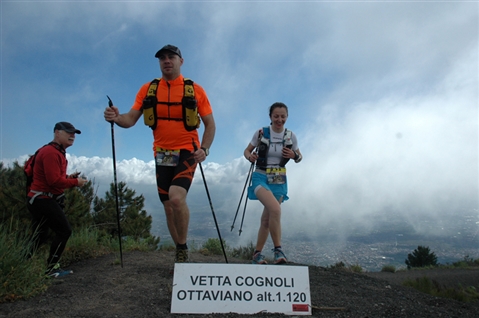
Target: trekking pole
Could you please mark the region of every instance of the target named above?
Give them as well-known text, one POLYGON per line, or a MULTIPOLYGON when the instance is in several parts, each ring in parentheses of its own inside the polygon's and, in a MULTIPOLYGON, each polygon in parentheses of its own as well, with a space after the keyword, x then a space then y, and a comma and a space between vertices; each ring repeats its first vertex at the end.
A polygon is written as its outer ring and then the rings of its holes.
MULTIPOLYGON (((218 235, 226 263, 228 263, 228 262, 225 250, 217 221, 213 207, 209 192, 205 178, 203 170, 201 163, 197 163, 199 164, 202 176, 206 191, 209 202, 214 220, 216 227, 218 235)), ((195 151, 198 150, 196 143, 195 143, 193 139, 193 146, 195 151)))
MULTIPOLYGON (((117 180, 116 167, 115 142, 114 144, 114 123, 115 122, 111 121, 111 129, 112 145, 113 161, 114 183, 115 192, 116 204, 117 224, 118 228, 118 237, 119 241, 120 257, 121 267, 123 268, 122 246, 121 237, 120 215, 119 209, 118 192, 117 180)), ((112 101, 108 95, 107 96, 107 97, 109 101, 108 103, 109 107, 112 107, 113 105, 112 101)))
MULTIPOLYGON (((239 236, 241 235, 242 231, 243 224, 245 216, 246 209, 248 200, 248 195, 247 195, 245 200, 245 204, 244 206, 242 218, 239 231, 239 236)), ((252 179, 252 173, 251 173, 253 169, 254 163, 252 163, 252 165, 250 169, 249 181, 249 185, 251 185, 252 179)), ((248 179, 247 177, 247 181, 248 183, 248 179)))
MULTIPOLYGON (((231 228, 231 232, 233 230, 236 219, 240 208, 241 204, 245 191, 246 187, 248 183, 249 178, 254 166, 254 163, 251 163, 251 165, 246 179, 242 194, 241 195, 240 200, 238 204, 238 205, 234 218, 231 228)), ((247 198, 246 199, 247 201, 247 198)))

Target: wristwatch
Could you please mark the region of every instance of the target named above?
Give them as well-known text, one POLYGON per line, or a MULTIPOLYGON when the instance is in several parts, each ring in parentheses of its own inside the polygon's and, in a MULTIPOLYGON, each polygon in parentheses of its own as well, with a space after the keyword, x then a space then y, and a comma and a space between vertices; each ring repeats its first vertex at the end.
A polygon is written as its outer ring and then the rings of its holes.
POLYGON ((210 155, 209 154, 209 149, 204 147, 201 147, 201 148, 205 153, 206 156, 210 155))

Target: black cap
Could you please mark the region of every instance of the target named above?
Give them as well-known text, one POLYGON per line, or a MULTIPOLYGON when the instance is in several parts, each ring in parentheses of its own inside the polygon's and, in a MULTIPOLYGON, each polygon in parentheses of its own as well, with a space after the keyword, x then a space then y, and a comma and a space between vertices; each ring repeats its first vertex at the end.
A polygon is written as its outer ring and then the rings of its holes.
POLYGON ((54 127, 54 131, 57 130, 63 130, 69 133, 72 133, 81 134, 81 131, 75 128, 71 123, 65 122, 57 122, 54 127))
POLYGON ((155 55, 156 58, 159 58, 162 51, 168 51, 178 55, 181 59, 182 57, 181 52, 179 48, 175 46, 168 44, 161 48, 155 55))

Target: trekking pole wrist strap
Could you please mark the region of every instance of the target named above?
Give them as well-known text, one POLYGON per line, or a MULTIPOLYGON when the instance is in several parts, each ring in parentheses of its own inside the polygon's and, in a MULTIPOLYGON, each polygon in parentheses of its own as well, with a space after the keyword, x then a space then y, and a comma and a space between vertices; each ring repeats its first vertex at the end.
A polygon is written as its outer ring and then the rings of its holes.
POLYGON ((295 151, 293 151, 295 155, 294 161, 297 163, 298 163, 302 160, 302 156, 295 151))
POLYGON ((209 154, 209 149, 205 147, 200 147, 200 149, 202 149, 207 157, 209 154))

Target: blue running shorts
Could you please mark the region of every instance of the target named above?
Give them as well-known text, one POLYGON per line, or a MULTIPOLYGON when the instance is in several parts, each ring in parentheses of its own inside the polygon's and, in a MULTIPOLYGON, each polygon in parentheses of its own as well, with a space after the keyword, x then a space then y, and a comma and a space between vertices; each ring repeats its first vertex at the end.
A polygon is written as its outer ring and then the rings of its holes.
POLYGON ((272 192, 276 199, 279 200, 283 197, 282 203, 290 198, 287 195, 287 181, 283 184, 267 184, 267 175, 263 172, 254 171, 252 175, 252 185, 248 187, 248 198, 251 200, 258 200, 255 193, 258 188, 262 187, 272 192))

